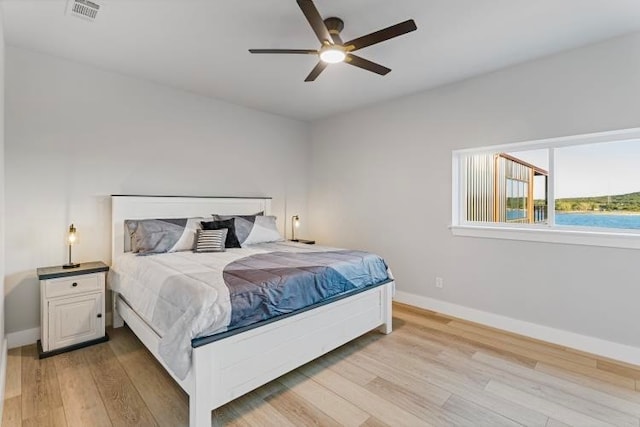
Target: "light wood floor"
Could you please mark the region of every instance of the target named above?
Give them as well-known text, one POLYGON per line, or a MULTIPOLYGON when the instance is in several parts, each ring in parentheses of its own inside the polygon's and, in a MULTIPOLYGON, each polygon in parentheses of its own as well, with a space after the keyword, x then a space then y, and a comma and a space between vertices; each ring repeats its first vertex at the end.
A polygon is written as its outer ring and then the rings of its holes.
MULTIPOLYGON (((470 323, 396 304, 394 308, 394 332, 387 336, 372 332, 213 412, 213 425, 248 426, 412 426, 425 425, 506 426, 523 425, 557 427, 568 425, 583 426, 639 426, 640 412, 640 367, 616 363, 586 354, 520 337, 470 323)), ((109 342, 42 360, 37 359, 35 345, 12 350, 9 354, 3 426, 187 426, 188 398, 127 328, 109 331, 111 338, 109 342)))

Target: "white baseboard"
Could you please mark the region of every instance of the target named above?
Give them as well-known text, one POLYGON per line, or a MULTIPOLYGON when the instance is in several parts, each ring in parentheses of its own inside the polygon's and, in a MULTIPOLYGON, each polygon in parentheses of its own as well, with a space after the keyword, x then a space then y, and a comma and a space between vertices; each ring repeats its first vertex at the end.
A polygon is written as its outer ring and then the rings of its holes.
POLYGON ((0 355, 1 358, 0 363, 0 420, 2 420, 4 405, 5 390, 6 378, 6 374, 8 355, 8 348, 7 339, 5 338, 2 342, 2 349, 0 355))
MULTIPOLYGON (((31 329, 9 333, 5 335, 8 342, 8 349, 11 349, 19 347, 36 343, 40 338, 40 328, 36 327, 31 329)), ((105 318, 105 325, 108 326, 112 324, 112 313, 107 311, 105 318)))
POLYGON ((22 346, 36 343, 40 338, 40 328, 38 327, 36 328, 14 332, 6 334, 9 349, 17 348, 22 346))
POLYGON ((463 306, 444 301, 418 295, 401 291, 397 291, 394 299, 399 302, 492 327, 536 339, 631 364, 640 365, 640 348, 575 333, 508 317, 463 306))

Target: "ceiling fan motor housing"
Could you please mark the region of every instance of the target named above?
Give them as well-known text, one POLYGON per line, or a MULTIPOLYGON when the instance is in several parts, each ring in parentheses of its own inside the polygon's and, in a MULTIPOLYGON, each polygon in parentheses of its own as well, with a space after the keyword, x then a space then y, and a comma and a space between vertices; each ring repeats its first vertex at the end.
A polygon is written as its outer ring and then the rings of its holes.
POLYGON ((344 26, 344 22, 342 19, 335 17, 329 17, 324 20, 324 22, 331 35, 337 35, 343 30, 344 26))

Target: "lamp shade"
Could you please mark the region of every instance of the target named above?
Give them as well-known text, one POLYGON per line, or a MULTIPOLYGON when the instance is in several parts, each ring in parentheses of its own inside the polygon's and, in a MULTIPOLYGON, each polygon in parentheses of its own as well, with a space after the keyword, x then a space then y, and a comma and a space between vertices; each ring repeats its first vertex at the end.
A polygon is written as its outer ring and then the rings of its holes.
POLYGON ((67 240, 69 245, 72 245, 76 243, 78 238, 77 231, 74 225, 72 224, 71 224, 68 231, 67 240))

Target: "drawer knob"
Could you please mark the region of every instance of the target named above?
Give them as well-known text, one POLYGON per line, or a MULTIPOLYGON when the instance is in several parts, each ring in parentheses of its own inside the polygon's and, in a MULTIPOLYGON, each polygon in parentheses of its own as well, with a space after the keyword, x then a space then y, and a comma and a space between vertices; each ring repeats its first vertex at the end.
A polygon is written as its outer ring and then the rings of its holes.
POLYGON ((97 313, 97 318, 102 318, 102 314, 100 312, 98 315, 97 313))
POLYGON ((77 282, 73 282, 72 285, 72 287, 77 287, 78 285, 78 283, 77 282))

